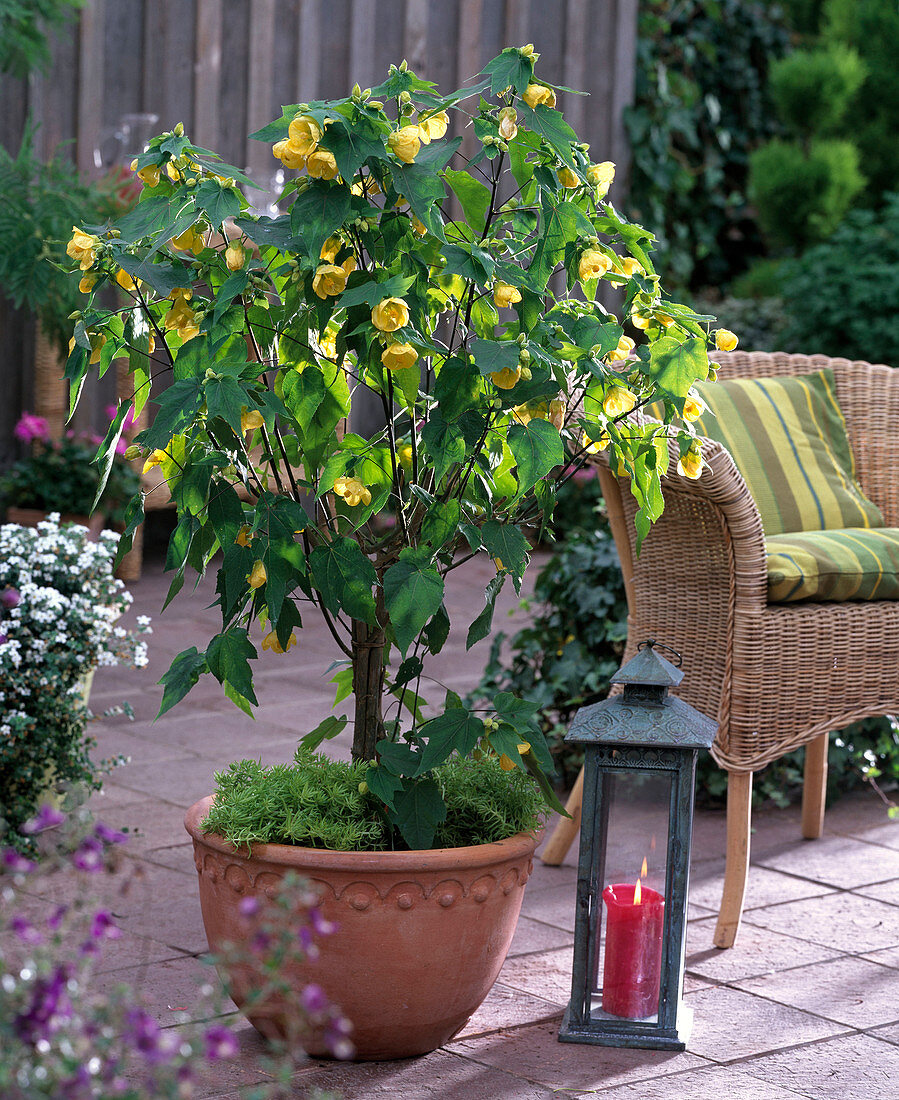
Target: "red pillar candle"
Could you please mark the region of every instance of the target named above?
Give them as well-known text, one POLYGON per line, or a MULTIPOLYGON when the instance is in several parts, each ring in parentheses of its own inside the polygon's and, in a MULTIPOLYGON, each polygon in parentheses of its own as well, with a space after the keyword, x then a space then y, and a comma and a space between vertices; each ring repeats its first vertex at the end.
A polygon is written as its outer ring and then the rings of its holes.
POLYGON ((658 1010, 664 918, 664 897, 656 891, 640 884, 640 894, 635 903, 636 884, 614 884, 606 887, 602 895, 607 912, 602 999, 602 1009, 611 1015, 633 1019, 643 1019, 656 1014, 658 1010))

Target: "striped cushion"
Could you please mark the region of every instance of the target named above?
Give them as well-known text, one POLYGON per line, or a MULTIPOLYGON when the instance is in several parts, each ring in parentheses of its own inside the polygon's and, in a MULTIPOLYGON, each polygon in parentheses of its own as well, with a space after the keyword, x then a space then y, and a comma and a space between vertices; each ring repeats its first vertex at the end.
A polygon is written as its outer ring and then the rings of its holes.
POLYGON ((700 384, 695 387, 714 416, 705 414, 695 423, 698 432, 727 446, 759 510, 766 537, 786 532, 881 527, 884 520, 878 508, 865 497, 855 479, 854 461, 846 432, 845 422, 836 398, 833 372, 829 369, 802 376, 735 380, 700 384))
POLYGON ((833 601, 883 599, 899 599, 899 529, 887 528, 870 529, 856 527, 830 531, 790 533, 767 539, 768 601, 774 603, 808 600, 833 601))

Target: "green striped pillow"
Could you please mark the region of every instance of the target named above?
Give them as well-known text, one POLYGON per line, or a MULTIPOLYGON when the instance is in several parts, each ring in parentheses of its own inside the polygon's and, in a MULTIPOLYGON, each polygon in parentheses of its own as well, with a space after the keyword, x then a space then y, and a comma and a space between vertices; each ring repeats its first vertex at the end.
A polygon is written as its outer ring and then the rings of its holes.
POLYGON ((766 537, 788 532, 883 526, 883 518, 878 508, 864 495, 855 479, 854 461, 847 436, 845 422, 836 397, 833 372, 829 368, 807 375, 700 383, 695 388, 714 416, 705 413, 695 424, 698 432, 727 446, 759 510, 766 537))
POLYGON ((850 528, 838 530, 784 534, 766 541, 769 603, 780 603, 805 600, 833 601, 882 599, 888 600, 899 598, 899 528, 850 528))

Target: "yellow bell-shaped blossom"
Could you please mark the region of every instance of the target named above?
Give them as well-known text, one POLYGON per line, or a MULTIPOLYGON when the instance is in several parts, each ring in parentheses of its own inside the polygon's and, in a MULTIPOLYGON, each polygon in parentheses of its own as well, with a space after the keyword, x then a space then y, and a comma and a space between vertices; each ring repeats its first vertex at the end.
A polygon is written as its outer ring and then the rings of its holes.
POLYGON ((204 246, 203 234, 195 226, 191 226, 180 234, 172 238, 169 243, 175 250, 182 251, 190 251, 196 256, 203 250, 204 246))
POLYGON ((164 449, 155 449, 146 460, 143 465, 142 472, 145 474, 154 467, 159 466, 170 457, 164 449))
POLYGON ((86 274, 79 280, 78 288, 81 293, 90 293, 97 281, 99 276, 95 274, 86 274))
POLYGON ((704 401, 697 395, 689 393, 685 400, 683 411, 683 418, 685 421, 692 422, 700 418, 705 410, 706 406, 704 401))
MULTIPOLYGON (((106 342, 106 336, 99 333, 87 333, 91 346, 91 353, 89 361, 90 365, 95 365, 100 361, 102 349, 106 342)), ((70 340, 68 346, 69 355, 71 354, 76 344, 74 335, 70 340)))
POLYGON ((607 449, 611 441, 609 434, 606 432, 602 432, 597 440, 593 440, 585 433, 582 434, 581 444, 585 452, 589 454, 596 454, 607 449))
POLYGON ((732 351, 738 346, 738 338, 732 331, 722 328, 715 331, 715 345, 717 350, 726 351, 732 351))
POLYGON ((335 157, 328 150, 318 149, 307 157, 306 169, 310 177, 332 180, 338 175, 338 169, 335 157))
POLYGON ((612 260, 603 252, 598 249, 587 249, 581 255, 578 266, 578 278, 583 282, 600 278, 612 267, 612 260))
POLYGON ((698 443, 694 441, 689 450, 678 459, 677 466, 678 473, 687 478, 693 480, 697 480, 701 475, 703 464, 702 458, 698 443))
POLYGON ((241 427, 241 433, 244 434, 249 431, 258 429, 262 427, 264 423, 264 419, 261 413, 257 410, 248 410, 244 408, 241 413, 240 423, 241 427))
POLYGON ((550 88, 544 85, 537 83, 530 83, 521 97, 527 105, 533 109, 540 105, 544 105, 550 108, 555 108, 556 104, 556 99, 554 91, 550 88))
POLYGON ((152 189, 157 186, 160 180, 160 171, 158 165, 148 165, 140 169, 138 167, 138 159, 133 159, 130 165, 131 170, 134 171, 145 185, 152 189))
POLYGON ((387 145, 397 158, 404 163, 412 163, 418 154, 422 143, 419 127, 411 125, 406 125, 390 133, 387 140, 387 145))
POLYGON ((400 370, 414 366, 419 356, 415 348, 407 343, 394 343, 387 346, 381 354, 381 361, 387 370, 400 370))
POLYGON ((397 454, 402 468, 408 472, 412 470, 413 450, 411 443, 406 443, 399 446, 397 450, 397 454))
MULTIPOLYGON (((502 770, 507 771, 515 770, 516 765, 507 754, 501 754, 499 758, 499 764, 502 770)), ((525 741, 517 745, 518 752, 522 757, 531 751, 531 745, 525 741)))
POLYGON ((433 140, 443 138, 448 129, 449 119, 446 111, 441 111, 425 119, 418 118, 418 135, 422 144, 428 144, 433 140))
POLYGON ((272 146, 273 155, 279 159, 285 167, 295 170, 300 170, 305 167, 306 159, 305 155, 295 151, 291 144, 287 139, 283 139, 272 146))
POLYGON ((140 280, 135 281, 130 274, 123 269, 119 269, 116 274, 115 281, 121 288, 130 293, 134 293, 142 285, 140 280))
POLYGON ((328 264, 333 264, 343 243, 340 237, 336 235, 332 235, 326 239, 320 251, 320 260, 328 264))
POLYGON ((267 572, 264 563, 260 560, 256 560, 247 579, 250 588, 255 590, 266 584, 267 578, 267 572))
POLYGON ((411 221, 413 232, 418 236, 423 237, 427 232, 427 228, 423 222, 413 213, 411 215, 411 221))
POLYGON ((235 539, 235 544, 246 547, 252 543, 253 535, 249 525, 245 524, 241 526, 235 539))
POLYGON ((603 411, 607 417, 614 418, 630 412, 637 403, 637 397, 626 387, 616 385, 611 387, 603 397, 603 411))
POLYGON ((596 199, 600 200, 605 197, 614 179, 616 165, 611 160, 596 164, 591 164, 587 170, 586 175, 589 184, 596 189, 596 199))
POLYGON ((512 389, 520 379, 522 372, 520 365, 513 368, 508 367, 496 372, 493 372, 490 377, 494 385, 498 388, 506 390, 512 389))
POLYGON ((494 291, 493 296, 495 304, 500 308, 508 308, 522 300, 522 296, 519 290, 515 287, 498 279, 494 286, 494 291))
POLYGON ((307 156, 315 152, 322 135, 322 131, 318 123, 309 115, 300 115, 293 119, 289 126, 288 137, 289 148, 292 153, 303 156, 307 156))
POLYGON ((570 167, 564 167, 558 170, 558 178, 563 187, 570 189, 579 186, 581 182, 576 173, 570 167))
POLYGON ((354 507, 362 503, 365 507, 371 503, 371 491, 356 477, 338 477, 334 483, 333 490, 335 494, 343 499, 348 506, 354 507))
POLYGON ((608 353, 607 358, 609 362, 622 361, 627 359, 635 347, 635 343, 633 339, 627 336, 623 335, 620 339, 615 349, 608 353))
POLYGON ((233 272, 239 271, 243 268, 246 258, 246 252, 242 244, 236 240, 230 243, 225 252, 225 260, 227 268, 233 272))
POLYGON ((333 264, 322 264, 316 270, 313 280, 313 291, 322 300, 342 294, 346 287, 348 273, 344 268, 333 264))
POLYGON ((371 316, 374 327, 383 332, 394 332, 408 324, 409 320, 409 308, 407 303, 402 299, 396 297, 384 298, 373 308, 371 316))
POLYGON ((189 304, 192 294, 191 290, 183 288, 177 288, 168 296, 174 301, 165 319, 164 326, 167 330, 176 330, 183 341, 186 342, 199 334, 199 325, 194 311, 189 304))
POLYGON ((66 252, 69 257, 78 261, 81 271, 87 271, 96 261, 96 250, 100 244, 100 238, 74 226, 72 227, 73 235, 66 247, 66 252))
POLYGON ((628 278, 636 274, 645 274, 644 268, 634 257, 625 256, 618 259, 613 265, 615 272, 620 273, 628 278))
POLYGON ((269 650, 274 653, 279 654, 284 654, 297 642, 293 631, 290 635, 285 646, 282 647, 275 630, 264 637, 261 646, 262 650, 269 650))
POLYGON ((498 135, 500 139, 508 142, 513 140, 516 136, 518 131, 517 122, 517 113, 514 107, 505 107, 500 110, 498 118, 498 135))

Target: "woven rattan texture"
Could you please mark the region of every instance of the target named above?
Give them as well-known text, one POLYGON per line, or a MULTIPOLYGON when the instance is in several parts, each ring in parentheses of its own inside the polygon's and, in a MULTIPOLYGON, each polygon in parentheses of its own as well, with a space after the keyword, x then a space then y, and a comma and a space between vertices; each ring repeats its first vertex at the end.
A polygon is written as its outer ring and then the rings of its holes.
MULTIPOLYGON (((768 605, 764 536, 758 512, 726 449, 708 440, 702 448, 710 466, 695 483, 676 474, 673 463, 664 484, 665 510, 636 556, 634 518, 637 507, 626 482, 615 481, 621 499, 608 509, 626 577, 630 574, 628 657, 645 638, 654 637, 682 653, 686 675, 678 694, 696 708, 717 719, 720 727, 712 752, 719 764, 731 771, 752 772, 823 733, 862 718, 899 710, 899 601, 768 605)), ((820 356, 733 352, 719 354, 719 378, 797 375, 829 367, 833 370, 862 489, 883 511, 886 525, 899 527, 899 373, 888 367, 820 356)), ((608 458, 601 453, 594 461, 608 470, 608 458)))

